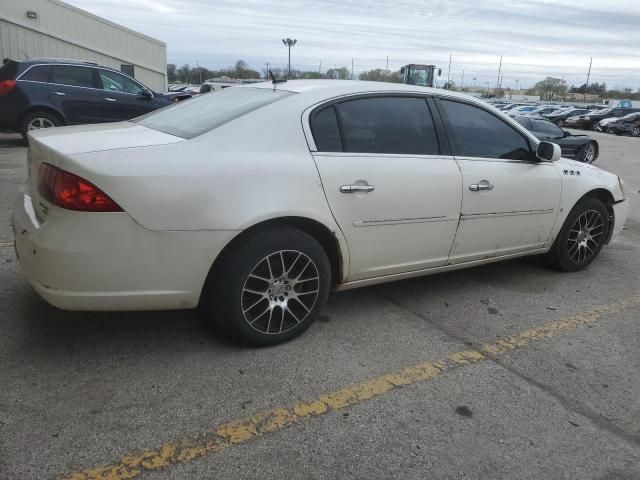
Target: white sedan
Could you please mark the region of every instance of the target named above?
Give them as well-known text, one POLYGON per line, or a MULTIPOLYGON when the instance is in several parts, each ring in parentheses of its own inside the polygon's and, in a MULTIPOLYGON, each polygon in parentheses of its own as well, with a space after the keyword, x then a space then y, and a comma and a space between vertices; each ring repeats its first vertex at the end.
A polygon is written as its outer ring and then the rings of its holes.
POLYGON ((54 128, 31 133, 28 160, 29 180, 14 205, 13 220, 16 250, 29 282, 46 301, 60 308, 75 310, 118 310, 200 308, 236 341, 257 345, 272 344, 293 338, 309 327, 333 287, 340 290, 451 270, 527 255, 546 254, 552 267, 569 272, 586 267, 622 228, 629 208, 620 178, 595 167, 561 158, 559 146, 539 141, 516 122, 481 101, 447 91, 395 84, 324 80, 256 84, 223 90, 122 123, 54 128))

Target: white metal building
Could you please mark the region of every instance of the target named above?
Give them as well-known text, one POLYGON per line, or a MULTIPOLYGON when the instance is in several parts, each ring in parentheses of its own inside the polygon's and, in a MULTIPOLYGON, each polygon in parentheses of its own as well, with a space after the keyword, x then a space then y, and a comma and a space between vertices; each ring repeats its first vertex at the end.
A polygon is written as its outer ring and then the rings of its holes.
POLYGON ((67 4, 59 0, 0 0, 0 65, 3 58, 20 59, 42 57, 50 57, 83 60, 99 63, 122 71, 134 77, 155 91, 166 91, 166 43, 131 30, 67 4))

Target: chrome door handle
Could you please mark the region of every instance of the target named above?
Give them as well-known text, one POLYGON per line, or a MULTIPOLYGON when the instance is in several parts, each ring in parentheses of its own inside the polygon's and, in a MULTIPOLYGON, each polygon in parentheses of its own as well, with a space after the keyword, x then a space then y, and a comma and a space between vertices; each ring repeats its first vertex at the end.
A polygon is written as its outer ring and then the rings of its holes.
POLYGON ((350 184, 352 185, 343 185, 338 188, 341 193, 357 193, 359 192, 364 193, 368 193, 374 191, 375 187, 371 185, 350 184))
POLYGON ((494 186, 487 181, 485 180, 484 180, 477 184, 475 184, 469 185, 469 190, 473 192, 482 191, 486 190, 487 191, 493 190, 494 186))
POLYGON ((105 100, 111 102, 116 102, 117 100, 113 98, 109 97, 105 97, 105 100))
POLYGON ((66 94, 67 93, 57 91, 53 92, 53 93, 59 96, 65 96, 66 94))

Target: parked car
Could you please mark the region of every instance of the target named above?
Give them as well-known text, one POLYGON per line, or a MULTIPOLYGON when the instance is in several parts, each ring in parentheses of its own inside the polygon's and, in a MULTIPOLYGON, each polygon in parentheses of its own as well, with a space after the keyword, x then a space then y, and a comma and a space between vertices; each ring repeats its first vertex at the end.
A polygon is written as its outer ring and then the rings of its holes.
POLYGON ((10 60, 0 67, 0 128, 21 133, 25 138, 30 130, 68 125, 110 122, 128 120, 172 103, 163 94, 155 92, 136 80, 116 70, 90 62, 46 58, 17 61, 10 60))
POLYGON ((601 120, 594 125, 594 130, 607 133, 608 131, 608 126, 612 123, 619 120, 617 117, 610 117, 612 118, 608 118, 601 120))
POLYGON ((554 112, 559 111, 563 109, 564 108, 556 105, 551 105, 547 106, 540 106, 535 109, 528 112, 523 115, 530 116, 538 116, 543 115, 550 114, 554 112))
POLYGON ((618 119, 608 124, 607 130, 617 135, 630 135, 636 137, 640 137, 640 113, 632 113, 618 119))
POLYGON ((540 140, 556 143, 561 147, 562 157, 572 158, 584 163, 592 163, 596 161, 599 155, 599 145, 597 141, 586 135, 575 135, 558 127, 542 117, 516 116, 515 120, 520 124, 531 132, 540 140))
POLYGON ((567 119, 589 112, 589 110, 581 108, 570 108, 566 109, 558 110, 548 114, 541 115, 545 118, 560 127, 565 126, 567 119))
POLYGON ((505 112, 510 116, 514 117, 513 116, 525 114, 537 109, 537 105, 523 105, 525 106, 521 106, 513 108, 505 112))
POLYGON ((554 267, 567 272, 585 268, 623 227, 629 207, 621 180, 615 175, 562 157, 559 145, 542 141, 510 118, 477 99, 444 90, 386 83, 330 80, 301 80, 245 85, 210 93, 128 122, 47 129, 30 133, 29 180, 15 201, 12 222, 19 261, 34 289, 52 305, 71 310, 189 309, 198 306, 230 336, 243 343, 266 345, 291 339, 308 328, 333 288, 341 290, 467 267, 527 255, 545 254, 554 267))
POLYGON ((592 130, 599 121, 609 118, 619 118, 629 114, 640 111, 640 109, 634 108, 607 108, 588 112, 574 117, 566 121, 566 126, 573 128, 579 128, 592 130))

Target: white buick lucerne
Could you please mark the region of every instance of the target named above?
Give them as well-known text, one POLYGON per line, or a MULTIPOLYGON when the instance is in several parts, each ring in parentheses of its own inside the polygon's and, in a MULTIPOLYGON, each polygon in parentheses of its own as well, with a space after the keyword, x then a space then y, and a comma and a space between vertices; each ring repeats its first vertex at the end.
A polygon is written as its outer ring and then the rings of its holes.
POLYGON ((200 308, 238 342, 264 346, 290 339, 308 328, 333 288, 340 290, 477 265, 526 255, 545 254, 553 267, 568 272, 586 267, 622 228, 629 208, 620 178, 593 166, 560 158, 560 147, 538 140, 518 124, 483 102, 447 91, 395 84, 322 80, 240 86, 213 93, 123 123, 46 129, 31 133, 28 160, 29 179, 14 205, 13 220, 16 250, 25 274, 41 296, 56 307, 74 310, 114 310, 200 308))

